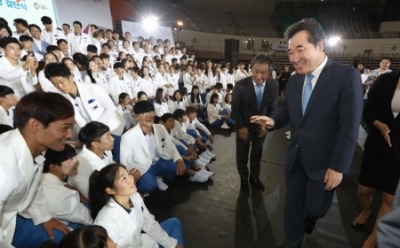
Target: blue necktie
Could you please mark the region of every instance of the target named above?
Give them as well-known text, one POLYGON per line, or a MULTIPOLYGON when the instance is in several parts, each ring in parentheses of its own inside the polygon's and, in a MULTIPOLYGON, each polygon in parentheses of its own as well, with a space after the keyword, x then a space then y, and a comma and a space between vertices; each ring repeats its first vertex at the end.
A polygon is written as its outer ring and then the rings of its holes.
POLYGON ((264 85, 260 84, 255 85, 257 86, 257 90, 256 94, 257 100, 258 110, 261 110, 261 106, 263 95, 263 86, 264 85))
POLYGON ((311 79, 315 76, 311 74, 307 74, 306 77, 306 83, 303 94, 302 103, 302 111, 303 115, 304 115, 306 108, 310 98, 311 94, 313 90, 312 85, 311 79))

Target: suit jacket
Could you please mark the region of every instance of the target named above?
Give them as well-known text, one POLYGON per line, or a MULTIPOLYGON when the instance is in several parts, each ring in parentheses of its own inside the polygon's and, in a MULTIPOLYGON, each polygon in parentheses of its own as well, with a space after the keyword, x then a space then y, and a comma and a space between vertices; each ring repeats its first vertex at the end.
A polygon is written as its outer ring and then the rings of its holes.
POLYGON ((32 42, 34 43, 34 52, 43 55, 46 53, 46 49, 48 45, 49 47, 49 43, 48 43, 45 41, 42 40, 40 41, 41 45, 41 49, 37 46, 36 42, 32 42))
POLYGON ((257 124, 250 124, 250 117, 254 115, 266 115, 270 116, 274 114, 277 108, 278 98, 278 83, 272 79, 268 79, 265 84, 262 102, 262 109, 258 110, 257 98, 253 82, 252 77, 248 77, 243 79, 236 83, 233 92, 231 106, 232 104, 232 113, 236 128, 238 130, 244 127, 248 128, 250 134, 257 131, 257 124))
POLYGON ((387 145, 383 137, 380 133, 378 129, 373 126, 373 121, 378 120, 388 125, 390 130, 391 142, 398 162, 400 162, 400 116, 394 117, 391 107, 392 99, 394 95, 400 75, 400 71, 382 74, 382 75, 378 77, 368 93, 368 97, 364 111, 364 121, 371 127, 365 145, 365 149, 369 148, 370 150, 379 152, 383 149, 390 149, 387 145))
POLYGON ((351 163, 357 140, 363 105, 363 96, 361 78, 359 72, 353 68, 339 64, 329 59, 322 70, 312 93, 306 109, 304 115, 302 113, 302 98, 305 75, 295 74, 289 78, 287 87, 285 104, 282 110, 275 115, 271 116, 275 121, 275 125, 274 130, 286 126, 290 121, 291 138, 287 153, 286 168, 287 172, 291 170, 298 155, 300 155, 307 176, 315 180, 321 180, 324 176, 328 168, 343 173, 347 171, 351 163))

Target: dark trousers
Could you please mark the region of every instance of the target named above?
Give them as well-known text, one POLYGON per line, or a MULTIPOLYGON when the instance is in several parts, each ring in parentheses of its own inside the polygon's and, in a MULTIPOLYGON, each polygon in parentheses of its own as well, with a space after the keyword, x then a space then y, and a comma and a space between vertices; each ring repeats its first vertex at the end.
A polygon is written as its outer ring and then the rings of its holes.
POLYGON ((250 146, 251 144, 250 161, 250 177, 255 178, 259 178, 260 172, 260 164, 265 136, 260 138, 258 137, 256 133, 252 135, 249 135, 247 139, 245 140, 239 138, 238 132, 237 131, 236 140, 236 153, 237 169, 239 173, 241 181, 247 181, 249 176, 248 161, 250 146))
POLYGON ((287 188, 285 204, 284 224, 285 234, 285 243, 286 247, 299 247, 304 236, 304 229, 305 215, 309 219, 315 221, 324 216, 330 207, 333 198, 334 190, 330 191, 325 190, 324 180, 323 176, 318 180, 311 180, 307 175, 304 169, 303 163, 300 155, 298 154, 293 167, 290 172, 286 172, 286 186, 287 188))

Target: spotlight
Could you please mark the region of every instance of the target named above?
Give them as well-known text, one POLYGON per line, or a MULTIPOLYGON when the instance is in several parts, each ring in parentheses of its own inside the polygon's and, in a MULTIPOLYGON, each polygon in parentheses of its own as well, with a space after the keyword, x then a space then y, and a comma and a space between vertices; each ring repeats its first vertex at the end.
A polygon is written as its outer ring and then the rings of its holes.
POLYGON ((328 46, 332 46, 331 47, 335 46, 342 41, 340 36, 331 36, 333 37, 329 37, 327 40, 327 42, 328 46))
POLYGON ((152 31, 156 29, 158 26, 158 18, 154 16, 151 16, 144 18, 142 22, 144 26, 148 31, 152 31))

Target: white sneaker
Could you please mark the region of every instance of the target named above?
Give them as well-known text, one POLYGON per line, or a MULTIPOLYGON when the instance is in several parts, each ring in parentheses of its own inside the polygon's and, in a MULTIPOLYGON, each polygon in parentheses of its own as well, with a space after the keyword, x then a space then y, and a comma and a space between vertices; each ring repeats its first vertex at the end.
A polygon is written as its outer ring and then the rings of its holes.
POLYGON ((206 155, 212 158, 215 158, 216 156, 216 155, 212 153, 207 149, 204 153, 206 153, 206 155))
POLYGON ((168 189, 168 185, 164 183, 165 182, 161 179, 163 178, 157 178, 157 184, 158 188, 160 191, 164 191, 168 189))
POLYGON ((199 155, 199 159, 201 159, 206 165, 210 163, 211 162, 211 158, 206 155, 201 154, 199 155))
POLYGON ((230 129, 229 125, 225 122, 221 125, 221 127, 219 128, 224 129, 230 129))
POLYGON ((205 162, 199 159, 197 159, 196 161, 195 159, 195 164, 199 165, 201 168, 205 168, 206 164, 204 163, 205 162))
POLYGON ((192 182, 204 183, 204 182, 208 181, 208 177, 198 172, 197 172, 192 176, 191 176, 189 180, 192 182))
POLYGON ((205 169, 202 168, 197 172, 200 173, 208 177, 208 178, 212 176, 213 176, 214 172, 208 171, 205 169))

